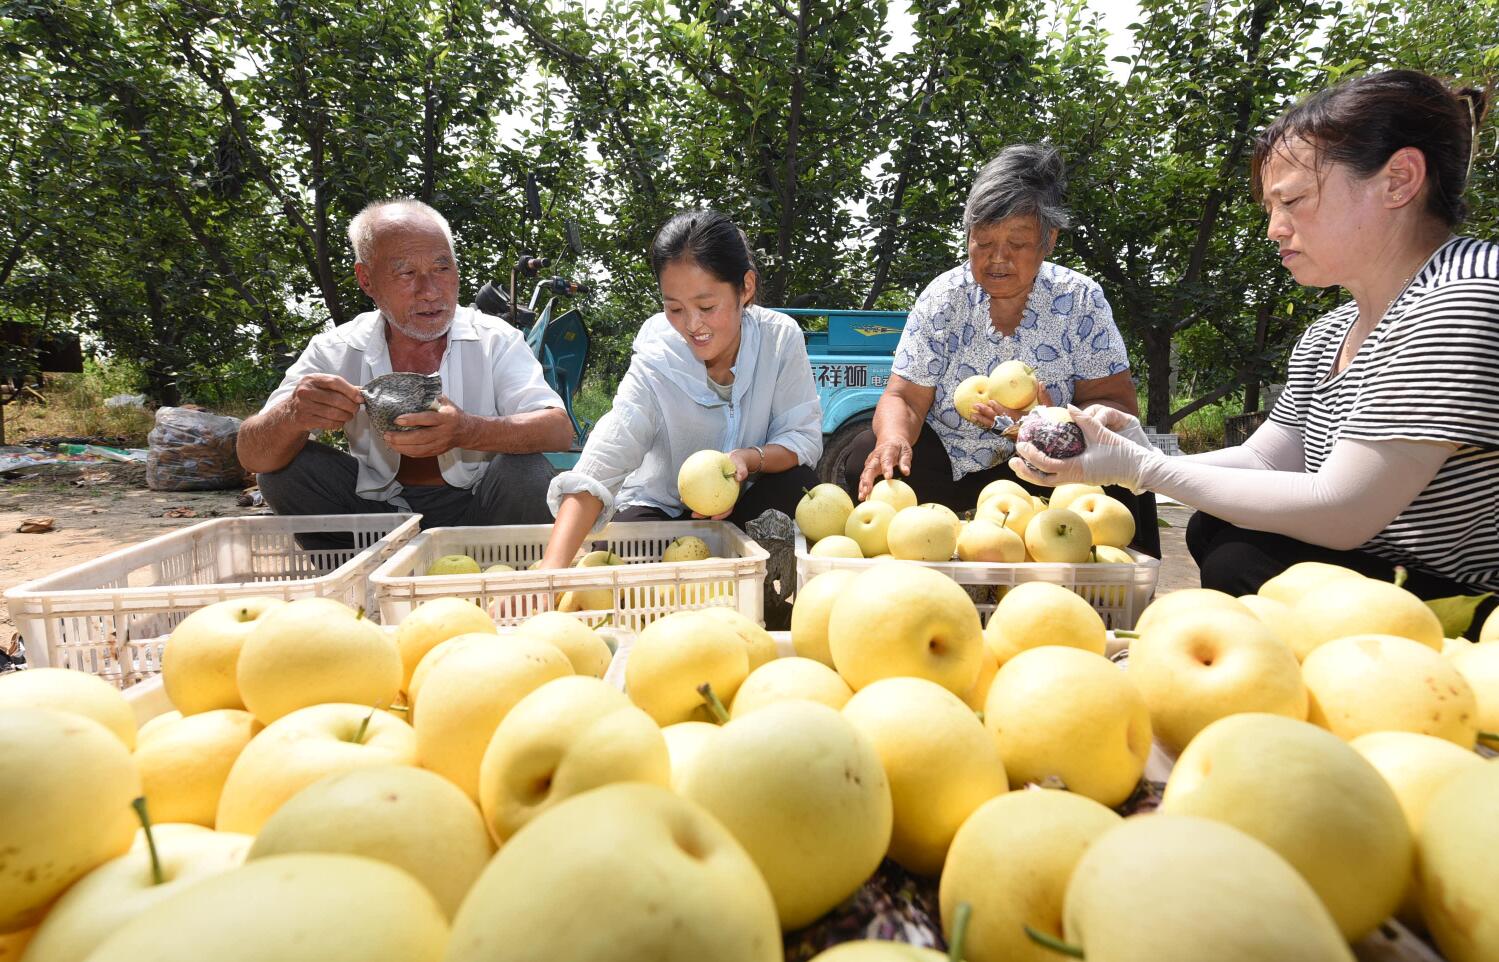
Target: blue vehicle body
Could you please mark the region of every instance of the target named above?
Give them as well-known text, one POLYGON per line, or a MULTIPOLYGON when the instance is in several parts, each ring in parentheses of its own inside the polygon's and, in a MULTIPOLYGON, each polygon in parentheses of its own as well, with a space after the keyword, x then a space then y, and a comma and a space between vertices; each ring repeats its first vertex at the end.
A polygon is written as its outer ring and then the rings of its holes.
MULTIPOLYGON (((804 319, 826 318, 826 330, 805 331, 808 355, 821 406, 825 451, 817 470, 822 480, 841 483, 849 445, 868 425, 889 377, 894 352, 908 315, 905 311, 837 310, 806 308, 777 308, 807 326, 804 319)), ((553 302, 549 300, 525 336, 528 344, 542 365, 547 382, 562 396, 577 435, 571 451, 548 453, 549 460, 561 470, 574 466, 592 425, 578 419, 571 408, 586 366, 589 339, 580 314, 575 308, 552 319, 553 302)))

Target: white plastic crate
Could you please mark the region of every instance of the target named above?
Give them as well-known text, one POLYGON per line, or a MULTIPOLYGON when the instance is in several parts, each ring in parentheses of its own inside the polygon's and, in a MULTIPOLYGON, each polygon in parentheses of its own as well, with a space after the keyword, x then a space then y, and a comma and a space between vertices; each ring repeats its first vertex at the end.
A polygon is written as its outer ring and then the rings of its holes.
POLYGON ((210 520, 153 539, 11 589, 4 595, 31 665, 75 668, 102 677, 124 688, 158 672, 166 637, 190 611, 229 598, 265 595, 290 600, 311 597, 331 597, 375 615, 376 607, 367 578, 393 551, 418 533, 419 516, 410 514, 245 517, 210 520), (350 548, 307 551, 298 546, 296 534, 345 533, 353 540, 350 548))
MULTIPOLYGON (((1161 561, 1131 550, 1135 564, 1004 563, 962 562, 910 562, 941 572, 969 590, 984 621, 995 606, 994 592, 981 589, 1005 588, 1032 581, 1048 582, 1068 588, 1086 600, 1102 617, 1108 629, 1130 630, 1154 595, 1161 561)), ((798 531, 796 546, 798 587, 817 575, 836 568, 861 571, 878 564, 887 563, 886 559, 853 559, 810 555, 803 535, 798 531)))
POLYGON ((590 626, 606 624, 637 631, 653 620, 673 611, 719 605, 732 606, 757 623, 763 623, 763 587, 768 553, 735 526, 723 521, 693 520, 612 523, 582 545, 580 552, 609 549, 628 562, 624 565, 542 571, 523 570, 542 557, 553 526, 537 525, 428 529, 398 551, 370 577, 384 622, 394 624, 425 600, 449 596, 466 598, 485 608, 500 626, 518 624, 535 613, 552 610, 562 592, 608 589, 612 604, 576 612, 590 626), (454 554, 468 554, 483 568, 502 562, 519 570, 486 574, 429 576, 422 574, 436 558, 454 554), (703 539, 713 557, 701 561, 665 563, 658 561, 671 540, 690 535, 703 539))

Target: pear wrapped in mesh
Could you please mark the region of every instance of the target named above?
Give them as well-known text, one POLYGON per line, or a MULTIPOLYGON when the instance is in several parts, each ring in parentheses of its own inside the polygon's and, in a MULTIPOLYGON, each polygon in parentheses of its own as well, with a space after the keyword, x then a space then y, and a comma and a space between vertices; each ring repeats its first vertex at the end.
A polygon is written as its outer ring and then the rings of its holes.
POLYGON ((442 387, 440 375, 426 375, 408 372, 397 372, 377 377, 367 383, 361 390, 365 400, 365 406, 375 430, 380 433, 408 431, 415 428, 396 424, 396 419, 402 415, 437 409, 442 387))
POLYGON ((1067 459, 1080 455, 1086 446, 1082 431, 1073 421, 1067 409, 1058 407, 1037 407, 1004 433, 1018 442, 1030 443, 1052 458, 1067 459))

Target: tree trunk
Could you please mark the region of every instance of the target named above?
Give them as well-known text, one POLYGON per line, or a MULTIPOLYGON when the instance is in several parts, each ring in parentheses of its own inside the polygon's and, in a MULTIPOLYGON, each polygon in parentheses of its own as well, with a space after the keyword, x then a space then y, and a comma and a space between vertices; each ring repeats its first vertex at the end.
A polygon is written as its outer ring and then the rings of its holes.
POLYGON ((167 369, 171 358, 176 353, 173 349, 177 339, 166 314, 164 302, 154 277, 148 276, 144 280, 148 314, 158 343, 166 349, 155 353, 147 364, 145 372, 151 397, 163 406, 174 406, 180 404, 180 394, 175 375, 167 369))
POLYGON ((1169 332, 1158 327, 1148 327, 1145 332, 1145 352, 1147 387, 1147 402, 1145 422, 1151 430, 1160 433, 1169 433, 1172 424, 1170 384, 1171 368, 1171 338, 1169 332))
POLYGON ((796 214, 799 136, 805 89, 805 74, 808 58, 808 14, 809 0, 800 0, 797 12, 797 42, 791 94, 788 112, 785 160, 781 195, 782 207, 779 225, 776 262, 768 287, 768 302, 775 305, 784 302, 789 279, 796 214))
MULTIPOLYGON (((1261 303, 1258 313, 1254 345, 1254 354, 1257 359, 1263 354, 1267 343, 1269 322, 1274 308, 1270 302, 1261 303)), ((1243 409, 1244 415, 1258 412, 1260 400, 1260 385, 1259 372, 1257 371, 1245 380, 1245 395, 1243 409)))

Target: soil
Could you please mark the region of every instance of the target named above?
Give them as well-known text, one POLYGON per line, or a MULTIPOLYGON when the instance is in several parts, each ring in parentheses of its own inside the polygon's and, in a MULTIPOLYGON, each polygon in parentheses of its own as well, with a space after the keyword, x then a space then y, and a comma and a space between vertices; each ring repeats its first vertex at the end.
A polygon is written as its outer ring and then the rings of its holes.
MULTIPOLYGON (((14 586, 99 557, 107 553, 212 518, 268 513, 265 509, 238 507, 240 491, 152 492, 129 466, 91 465, 87 468, 15 480, 0 478, 0 594, 14 586), (29 534, 16 531, 24 519, 52 517, 53 531, 29 534)), ((0 600, 0 652, 9 652, 16 632, 6 605, 0 600)))
MULTIPOLYGON (((237 490, 200 492, 155 492, 146 488, 139 471, 124 465, 92 466, 17 480, 0 478, 0 593, 25 581, 36 579, 159 535, 213 518, 266 514, 268 509, 239 507, 237 490), (55 528, 49 532, 36 534, 17 533, 23 519, 51 517, 55 528)), ((1164 559, 1158 578, 1157 593, 1198 586, 1198 570, 1186 549, 1183 536, 1191 510, 1179 505, 1160 504, 1158 515, 1171 526, 1160 529, 1164 559)), ((0 652, 10 651, 16 633, 7 608, 0 600, 0 652)))

